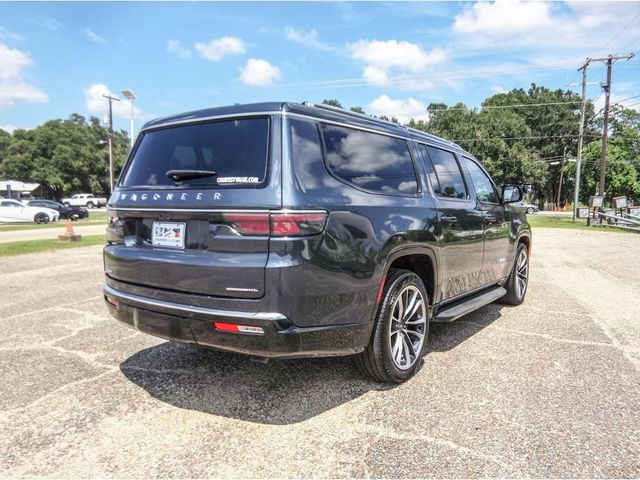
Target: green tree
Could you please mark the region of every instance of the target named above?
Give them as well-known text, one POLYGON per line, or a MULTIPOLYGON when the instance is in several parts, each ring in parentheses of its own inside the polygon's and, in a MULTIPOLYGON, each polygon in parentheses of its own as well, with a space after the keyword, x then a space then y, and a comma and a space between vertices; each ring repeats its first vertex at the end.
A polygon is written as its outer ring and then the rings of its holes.
POLYGON ((331 106, 339 108, 343 108, 342 104, 336 99, 324 99, 322 102, 322 104, 331 106))
MULTIPOLYGON (((58 198, 79 191, 91 192, 97 195, 106 195, 109 190, 108 159, 106 146, 102 143, 107 139, 106 130, 100 126, 97 118, 91 118, 88 123, 81 115, 73 114, 66 120, 52 120, 32 130, 17 130, 13 135, 5 154, 0 158, 0 173, 3 177, 41 184, 46 195, 58 198)), ((125 131, 114 132, 114 163, 117 175, 128 152, 129 142, 125 131)))

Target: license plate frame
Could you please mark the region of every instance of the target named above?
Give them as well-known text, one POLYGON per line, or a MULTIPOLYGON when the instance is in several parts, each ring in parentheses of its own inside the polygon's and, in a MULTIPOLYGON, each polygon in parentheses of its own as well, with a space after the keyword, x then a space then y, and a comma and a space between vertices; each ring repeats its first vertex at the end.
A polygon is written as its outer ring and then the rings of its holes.
POLYGON ((186 227, 186 223, 182 222, 174 222, 154 221, 152 225, 152 245, 155 247, 184 250, 185 246, 186 227))

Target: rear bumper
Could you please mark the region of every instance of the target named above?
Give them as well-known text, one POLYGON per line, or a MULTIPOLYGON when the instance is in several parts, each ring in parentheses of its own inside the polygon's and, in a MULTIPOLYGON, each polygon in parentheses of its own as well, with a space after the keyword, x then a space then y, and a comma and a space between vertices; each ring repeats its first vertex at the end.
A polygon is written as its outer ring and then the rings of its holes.
POLYGON ((142 332, 163 338, 185 343, 190 343, 238 353, 269 358, 295 358, 351 355, 363 351, 369 341, 372 329, 372 324, 350 324, 314 327, 295 327, 283 314, 270 312, 251 312, 214 309, 176 303, 136 295, 105 285, 104 292, 106 303, 112 316, 116 319, 133 327, 142 332), (261 327, 265 334, 240 333, 220 331, 213 326, 215 322, 261 327), (113 305, 113 299, 117 300, 117 306, 113 305))

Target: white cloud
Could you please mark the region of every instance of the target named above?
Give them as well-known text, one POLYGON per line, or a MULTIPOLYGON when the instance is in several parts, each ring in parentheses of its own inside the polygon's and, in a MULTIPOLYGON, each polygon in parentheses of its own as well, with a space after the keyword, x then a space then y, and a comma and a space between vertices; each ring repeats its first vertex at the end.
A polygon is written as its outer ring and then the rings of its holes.
POLYGON ((267 61, 262 59, 257 59, 251 58, 241 70, 240 78, 243 83, 254 86, 266 86, 281 78, 281 70, 267 61))
MULTIPOLYGON (((635 96, 632 94, 617 94, 612 92, 610 96, 610 104, 611 108, 616 102, 619 106, 623 106, 625 108, 629 108, 640 112, 640 104, 636 104, 640 99, 640 98, 634 98, 630 99, 629 97, 635 96), (624 105, 632 105, 628 107, 624 105)), ((595 112, 601 112, 604 110, 605 100, 605 95, 601 94, 597 99, 594 104, 595 112)), ((615 89, 615 82, 614 87, 615 89)))
POLYGON ((4 125, 0 125, 0 130, 3 130, 8 133, 13 134, 13 132, 19 128, 11 124, 6 124, 4 125))
POLYGON ((11 107, 17 102, 40 103, 48 101, 48 96, 43 91, 36 87, 27 83, 24 79, 24 69, 35 64, 30 56, 22 51, 8 47, 0 42, 0 110, 11 107))
POLYGON ((390 84, 390 74, 395 72, 401 75, 406 73, 417 74, 424 73, 431 67, 446 61, 448 55, 446 49, 436 48, 426 52, 421 45, 405 41, 390 40, 386 41, 372 40, 358 40, 360 41, 346 45, 352 57, 364 63, 363 78, 372 84, 390 84))
POLYGON ((84 33, 87 38, 91 41, 95 43, 102 44, 108 44, 109 42, 103 37, 96 33, 91 29, 87 27, 87 28, 84 29, 84 33))
POLYGON ((175 54, 181 58, 186 59, 191 58, 193 52, 189 48, 182 46, 179 40, 173 39, 167 39, 167 51, 170 53, 175 54))
POLYGON ((11 31, 7 29, 2 26, 0 26, 0 39, 5 39, 11 41, 15 41, 15 42, 24 40, 24 37, 21 35, 11 31))
MULTIPOLYGON (((117 94, 111 91, 105 84, 97 83, 90 86, 84 90, 85 102, 85 107, 88 112, 97 116, 101 121, 108 113, 108 100, 102 95, 111 95, 109 96, 120 98, 117 94)), ((121 97, 120 101, 112 101, 113 116, 124 119, 130 119, 131 102, 121 97)), ((145 112, 134 105, 134 113, 136 120, 143 121, 154 117, 154 115, 145 112)))
POLYGON ((347 46, 354 58, 361 60, 368 65, 384 70, 396 68, 413 72, 419 72, 430 66, 433 66, 446 60, 447 57, 445 49, 436 48, 427 52, 419 45, 411 42, 394 40, 382 41, 375 40, 371 41, 365 40, 360 40, 347 46))
MULTIPOLYGON (((494 2, 481 2, 470 4, 454 18, 453 31, 469 38, 470 44, 480 46, 503 45, 507 42, 520 45, 531 45, 539 48, 552 46, 562 48, 565 52, 569 48, 588 48, 601 47, 603 43, 603 35, 609 39, 611 32, 622 28, 628 21, 629 15, 637 13, 637 2, 567 2, 568 8, 562 9, 559 4, 548 2, 530 2, 522 0, 498 0, 494 2)), ((610 47, 628 40, 634 33, 633 28, 627 28, 610 47)))
POLYGON ((41 17, 39 18, 33 18, 27 21, 31 23, 44 28, 55 31, 65 30, 66 28, 64 24, 58 20, 52 17, 41 17))
POLYGON ((418 120, 428 120, 427 105, 411 97, 404 99, 392 99, 388 96, 383 94, 371 102, 368 106, 366 110, 370 113, 378 116, 385 115, 389 117, 396 117, 402 123, 408 123, 411 119, 418 120))
POLYGON ((474 4, 455 17, 453 28, 456 32, 466 34, 483 34, 494 37, 509 37, 515 35, 522 35, 539 30, 547 30, 547 35, 553 21, 551 17, 551 4, 542 2, 527 2, 503 0, 498 0, 493 3, 480 2, 474 4))
POLYGON ((228 36, 213 40, 206 43, 202 42, 195 43, 195 48, 200 54, 204 58, 211 61, 218 61, 226 55, 233 55, 245 53, 245 46, 243 41, 236 37, 228 36))
POLYGON ((368 82, 373 84, 384 85, 388 84, 389 79, 386 71, 383 69, 369 65, 364 69, 363 74, 363 78, 368 82))
POLYGON ((285 27, 285 32, 288 40, 307 46, 322 50, 332 50, 332 47, 326 44, 319 40, 319 36, 316 30, 314 29, 306 32, 301 30, 297 30, 290 26, 285 27))

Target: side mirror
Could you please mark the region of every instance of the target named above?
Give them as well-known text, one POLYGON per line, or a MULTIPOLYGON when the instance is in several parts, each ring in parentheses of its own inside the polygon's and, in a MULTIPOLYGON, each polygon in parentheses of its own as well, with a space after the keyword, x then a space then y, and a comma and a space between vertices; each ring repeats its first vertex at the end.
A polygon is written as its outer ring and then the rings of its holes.
POLYGON ((511 203, 520 202, 523 198, 523 193, 520 187, 516 185, 502 185, 502 199, 504 204, 511 203))

